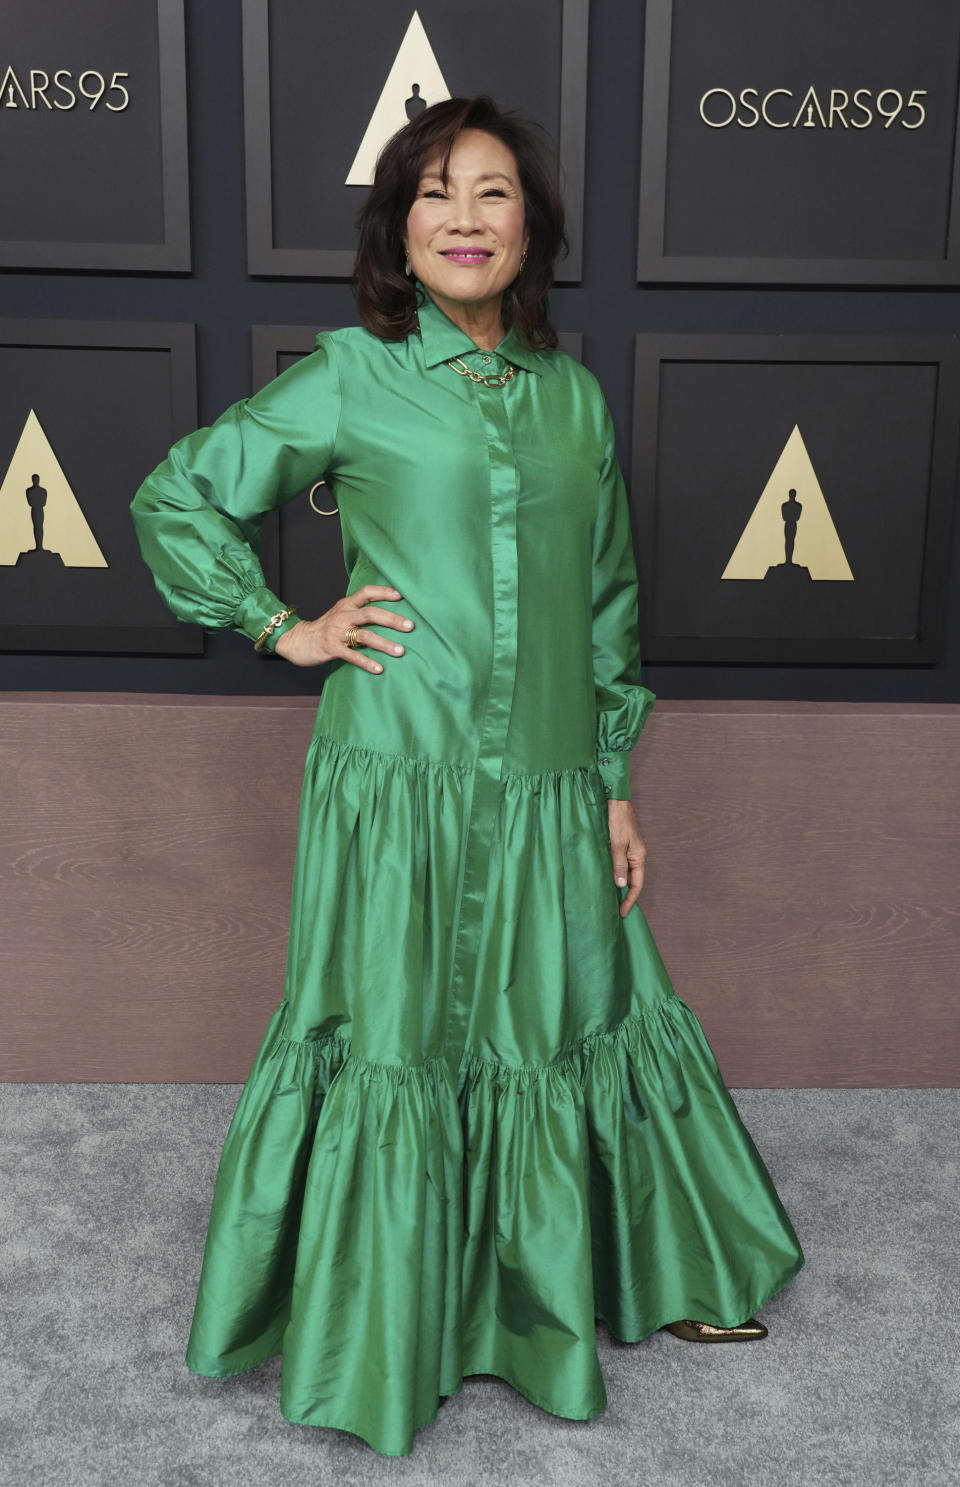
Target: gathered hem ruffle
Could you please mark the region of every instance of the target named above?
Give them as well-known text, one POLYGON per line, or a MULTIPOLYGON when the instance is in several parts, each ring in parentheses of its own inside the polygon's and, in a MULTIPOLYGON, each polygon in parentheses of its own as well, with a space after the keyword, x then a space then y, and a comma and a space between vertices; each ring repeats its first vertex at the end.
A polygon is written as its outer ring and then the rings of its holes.
MULTIPOLYGON (((635 1043, 652 1023, 679 1013, 681 1008, 693 1017, 692 1009, 675 993, 653 1006, 647 1007, 620 1019, 611 1027, 601 1027, 580 1038, 572 1039, 548 1061, 511 1062, 467 1050, 462 1055, 459 1066, 458 1092, 473 1079, 482 1076, 525 1083, 554 1074, 573 1074, 582 1079, 587 1061, 598 1042, 605 1041, 612 1044, 635 1043)), ((447 1063, 443 1054, 428 1056, 416 1063, 401 1059, 372 1059, 352 1052, 352 1035, 339 1027, 313 1037, 293 1038, 287 1035, 288 1003, 284 1000, 275 1014, 257 1063, 262 1062, 264 1057, 282 1060, 291 1055, 314 1061, 317 1077, 329 1079, 348 1058, 358 1068, 375 1078, 381 1074, 400 1083, 418 1071, 447 1063)))
POLYGON ((415 1064, 369 1059, 354 1052, 345 1026, 305 1039, 292 1038, 288 1002, 277 1008, 233 1117, 221 1158, 186 1363, 196 1374, 231 1377, 282 1354, 281 1412, 292 1423, 348 1429, 383 1455, 409 1455, 415 1434, 470 1374, 493 1373, 550 1414, 584 1421, 602 1412, 607 1398, 595 1346, 596 1317, 621 1341, 640 1341, 671 1321, 690 1316, 720 1327, 741 1322, 791 1279, 803 1264, 802 1250, 761 1158, 740 1119, 695 1014, 675 992, 561 1049, 550 1062, 513 1065, 466 1050, 455 1071, 439 1055, 415 1064))
MULTIPOLYGON (((351 739, 342 739, 317 727, 313 735, 310 747, 322 761, 338 759, 357 764, 413 770, 430 775, 447 775, 463 778, 476 770, 476 760, 454 760, 418 754, 405 750, 385 750, 351 739)), ((578 763, 559 768, 528 770, 508 766, 504 771, 503 780, 534 783, 590 775, 599 776, 598 757, 595 755, 578 763)))

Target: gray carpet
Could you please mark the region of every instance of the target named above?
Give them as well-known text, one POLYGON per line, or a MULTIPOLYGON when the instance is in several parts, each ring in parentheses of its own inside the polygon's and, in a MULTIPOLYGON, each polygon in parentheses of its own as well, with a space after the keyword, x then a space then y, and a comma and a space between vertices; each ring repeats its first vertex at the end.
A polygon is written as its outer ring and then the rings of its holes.
POLYGON ((494 1377, 472 1377, 417 1437, 412 1456, 386 1459, 348 1433, 288 1424, 279 1413, 280 1359, 222 1382, 194 1376, 183 1361, 214 1175, 240 1085, 0 1084, 0 1160, 2 1164, 2 1308, 5 1340, 0 1411, 0 1479, 14 1487, 216 1487, 220 1485, 442 1483, 449 1487, 491 1483, 709 1487, 960 1483, 960 1364, 958 1257, 960 1090, 736 1090, 732 1092, 793 1220, 808 1259, 804 1269, 761 1313, 771 1333, 761 1342, 707 1346, 659 1332, 638 1345, 619 1344, 598 1324, 608 1410, 593 1421, 569 1422, 547 1415, 494 1377))

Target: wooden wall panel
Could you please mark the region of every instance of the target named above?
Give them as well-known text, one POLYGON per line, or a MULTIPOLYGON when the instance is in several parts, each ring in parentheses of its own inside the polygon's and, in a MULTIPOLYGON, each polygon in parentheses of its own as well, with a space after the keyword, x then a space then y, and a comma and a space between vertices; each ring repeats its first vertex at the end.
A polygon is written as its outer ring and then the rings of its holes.
POLYGON ((281 997, 300 780, 316 708, 282 700, 79 694, 0 704, 0 765, 7 786, 0 811, 0 982, 3 996, 0 1077, 10 1080, 227 1081, 245 1077, 268 1015, 281 997))
MULTIPOLYGON (((633 796, 649 855, 641 903, 676 989, 699 1015, 729 1086, 955 1086, 960 1084, 960 705, 658 702, 633 758, 633 796)), ((242 1081, 282 990, 299 791, 317 700, 105 694, 18 694, 0 701, 0 1079, 41 1081, 242 1081)))
POLYGON ((729 1086, 957 1086, 960 1080, 960 707, 949 705, 658 702, 633 757, 633 799, 649 854, 642 904, 676 989, 699 1014, 729 1086))

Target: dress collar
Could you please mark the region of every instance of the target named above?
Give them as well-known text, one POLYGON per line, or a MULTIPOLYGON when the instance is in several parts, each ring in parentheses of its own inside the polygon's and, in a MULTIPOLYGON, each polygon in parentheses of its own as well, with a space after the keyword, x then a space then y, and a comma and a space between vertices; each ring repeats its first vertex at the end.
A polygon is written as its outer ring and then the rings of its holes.
MULTIPOLYGON (((467 333, 455 324, 439 307, 417 279, 418 297, 418 319, 426 366, 431 367, 455 357, 481 350, 467 333)), ((521 368, 542 375, 538 352, 530 349, 516 330, 511 326, 493 353, 521 368)))

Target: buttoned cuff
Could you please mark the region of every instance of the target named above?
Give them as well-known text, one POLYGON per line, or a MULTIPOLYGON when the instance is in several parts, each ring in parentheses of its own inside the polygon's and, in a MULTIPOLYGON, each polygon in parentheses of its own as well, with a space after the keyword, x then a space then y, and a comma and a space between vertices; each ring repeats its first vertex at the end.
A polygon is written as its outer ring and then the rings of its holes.
MULTIPOLYGON (((247 635, 251 640, 256 641, 275 614, 281 612, 286 606, 270 588, 264 586, 256 589, 244 597, 236 612, 233 627, 247 635)), ((273 653, 278 636, 299 621, 300 615, 294 614, 276 626, 271 634, 265 640, 261 649, 273 653)))
POLYGON ((631 750, 617 751, 606 750, 597 754, 597 766, 607 797, 611 799, 631 800, 630 779, 630 766, 631 750))

